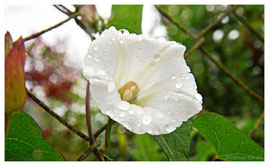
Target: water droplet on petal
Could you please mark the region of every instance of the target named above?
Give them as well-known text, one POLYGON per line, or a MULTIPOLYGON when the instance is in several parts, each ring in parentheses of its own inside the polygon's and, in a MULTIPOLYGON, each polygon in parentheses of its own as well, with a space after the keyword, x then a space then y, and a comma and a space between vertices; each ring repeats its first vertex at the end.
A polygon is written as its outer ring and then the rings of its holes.
POLYGON ((151 123, 152 119, 149 115, 148 116, 147 114, 143 116, 142 119, 142 123, 146 125, 149 125, 151 123))
POLYGON ((96 46, 94 46, 93 49, 94 51, 98 51, 98 47, 96 46))
POLYGON ((105 75, 105 71, 104 70, 100 70, 97 72, 101 75, 105 75))
POLYGON ((125 117, 125 114, 126 113, 122 112, 118 115, 121 117, 125 117))
POLYGON ((121 101, 117 106, 119 109, 124 110, 128 110, 130 108, 130 104, 129 103, 125 101, 121 101))
POLYGON ((99 58, 94 57, 93 56, 94 61, 98 63, 99 62, 101 61, 98 59, 99 58))
POLYGON ((132 110, 129 110, 129 114, 133 115, 134 114, 135 114, 134 110, 130 109, 132 110))
POLYGON ((170 112, 166 113, 169 115, 172 113, 170 112))
POLYGON ((174 80, 176 79, 176 76, 174 75, 170 78, 174 80))
POLYGON ((157 114, 158 118, 163 118, 165 116, 161 113, 159 113, 157 114))
POLYGON ((113 41, 116 40, 114 37, 112 39, 113 41))
POLYGON ((198 93, 197 94, 196 92, 195 97, 200 103, 202 100, 202 96, 198 93))
POLYGON ((115 88, 115 84, 113 82, 109 82, 108 85, 108 92, 112 92, 115 88))
POLYGON ((175 84, 175 86, 178 90, 179 89, 183 87, 183 84, 179 82, 175 84))
POLYGON ((157 41, 163 42, 167 41, 163 38, 161 37, 157 39, 159 40, 157 41))
POLYGON ((186 76, 185 79, 188 80, 189 78, 190 77, 186 76))
POLYGON ((170 96, 167 95, 163 98, 167 101, 170 97, 170 96))
POLYGON ((136 111, 138 114, 142 114, 143 113, 143 109, 140 107, 136 107, 136 111))
POLYGON ((167 126, 166 124, 165 130, 170 133, 171 132, 175 129, 175 128, 174 124, 168 124, 167 126))

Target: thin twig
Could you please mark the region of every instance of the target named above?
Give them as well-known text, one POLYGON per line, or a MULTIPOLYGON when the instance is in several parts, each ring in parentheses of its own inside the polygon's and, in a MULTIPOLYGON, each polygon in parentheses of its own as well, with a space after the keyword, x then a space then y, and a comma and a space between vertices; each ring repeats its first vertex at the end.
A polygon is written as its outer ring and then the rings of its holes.
POLYGON ((95 149, 100 146, 101 142, 100 140, 96 140, 93 145, 89 148, 88 147, 87 151, 84 152, 77 160, 77 161, 81 161, 85 160, 86 157, 90 155, 91 152, 95 149))
POLYGON ((199 46, 200 48, 200 45, 206 40, 204 38, 200 38, 199 41, 197 41, 193 47, 187 52, 186 53, 184 56, 186 60, 190 55, 191 55, 193 51, 195 51, 199 46))
POLYGON ((264 120, 264 110, 259 117, 259 118, 252 130, 249 132, 248 136, 251 138, 255 133, 260 125, 260 123, 261 125, 264 120))
POLYGON ((68 9, 62 5, 53 5, 53 6, 63 13, 64 13, 69 16, 70 15, 73 13, 68 9))
POLYGON ((79 15, 79 13, 75 13, 75 14, 70 15, 68 18, 62 21, 55 25, 41 31, 33 34, 27 37, 23 38, 24 42, 35 38, 38 37, 47 32, 58 27, 67 22, 78 15, 79 15))
POLYGON ((203 29, 202 29, 198 35, 197 36, 198 39, 205 35, 205 34, 215 26, 221 22, 223 18, 231 14, 231 12, 233 12, 236 8, 235 4, 234 6, 233 6, 227 10, 224 14, 213 22, 211 23, 203 29))
POLYGON ((94 134, 93 136, 94 140, 106 129, 107 124, 104 125, 97 130, 94 134))
POLYGON ((259 95, 253 91, 248 87, 240 80, 233 75, 225 66, 214 57, 210 54, 209 54, 205 48, 201 47, 199 49, 213 62, 229 77, 238 85, 250 95, 256 99, 263 103, 264 102, 264 98, 259 95))
MULTIPOLYGON (((92 36, 92 32, 93 33, 91 29, 92 28, 90 28, 84 23, 77 18, 75 16, 74 20, 75 18, 75 21, 81 28, 82 29, 88 34, 92 41, 96 38, 92 36)), ((65 14, 69 16, 70 15, 69 12, 72 12, 70 10, 62 5, 54 5, 58 10, 65 14), (67 11, 65 11, 61 8, 63 8, 67 11)))
POLYGON ((247 21, 248 20, 246 20, 242 17, 235 12, 237 11, 233 11, 233 13, 238 20, 252 33, 261 41, 264 43, 264 37, 253 28, 247 21))
MULTIPOLYGON (((256 99, 263 103, 264 101, 263 97, 257 94, 249 88, 240 80, 233 75, 222 63, 217 60, 211 55, 207 52, 205 48, 203 48, 200 44, 199 48, 201 51, 202 52, 211 60, 229 77, 238 85, 243 89, 250 95, 256 99)), ((174 24, 180 29, 184 32, 191 37, 196 40, 198 40, 198 39, 195 34, 194 34, 190 31, 189 31, 183 26, 176 21, 166 13, 163 11, 157 6, 156 7, 161 14, 162 15, 167 19, 174 24)))
POLYGON ((40 100, 33 94, 27 90, 27 92, 28 96, 32 99, 41 107, 47 112, 55 118, 61 123, 67 127, 69 129, 85 140, 88 141, 89 141, 89 138, 83 133, 74 127, 67 121, 62 118, 56 113, 49 108, 45 103, 40 100))

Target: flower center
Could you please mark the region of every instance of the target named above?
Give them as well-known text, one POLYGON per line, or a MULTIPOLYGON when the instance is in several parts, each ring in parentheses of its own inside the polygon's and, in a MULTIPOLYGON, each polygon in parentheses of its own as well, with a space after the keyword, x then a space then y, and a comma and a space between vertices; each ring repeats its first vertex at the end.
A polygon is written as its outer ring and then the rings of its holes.
POLYGON ((118 89, 118 91, 121 97, 121 99, 130 103, 133 102, 133 99, 134 101, 138 93, 139 89, 138 85, 133 81, 129 81, 129 82, 125 84, 125 85, 118 89))

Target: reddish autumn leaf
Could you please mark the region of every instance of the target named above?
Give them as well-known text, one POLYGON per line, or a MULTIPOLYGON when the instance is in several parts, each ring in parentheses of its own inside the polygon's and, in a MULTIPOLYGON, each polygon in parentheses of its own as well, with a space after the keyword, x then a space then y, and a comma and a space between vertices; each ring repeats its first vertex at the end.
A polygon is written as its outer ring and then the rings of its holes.
POLYGON ((25 57, 25 47, 22 38, 19 38, 13 45, 12 49, 10 51, 5 59, 5 113, 8 114, 21 110, 25 102, 27 94, 26 92, 25 83, 25 75, 24 71, 25 57))
POLYGON ((12 48, 13 44, 12 38, 9 32, 6 32, 5 37, 5 58, 6 58, 12 48))

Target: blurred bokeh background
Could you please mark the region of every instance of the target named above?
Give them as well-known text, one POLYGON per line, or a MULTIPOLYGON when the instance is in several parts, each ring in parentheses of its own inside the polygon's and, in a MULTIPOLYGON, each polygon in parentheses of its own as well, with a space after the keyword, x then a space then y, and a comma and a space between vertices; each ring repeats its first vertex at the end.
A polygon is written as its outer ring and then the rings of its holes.
MULTIPOLYGON (((81 74, 81 63, 91 41, 87 34, 72 20, 62 26, 26 44, 27 50, 26 69, 26 87, 47 104, 57 113, 77 128, 87 133, 85 118, 85 98, 86 80, 81 74)), ((264 44, 251 33, 251 32, 232 14, 223 18, 221 22, 204 35, 205 39, 203 46, 238 78, 244 82, 248 87, 260 95, 264 97, 264 44)), ((206 111, 219 113, 227 118, 236 126, 248 134, 254 126, 264 109, 264 105, 249 95, 221 71, 217 66, 198 50, 195 50, 186 61, 195 76, 199 93, 203 95, 204 107, 206 111)), ((116 123, 112 128, 111 137, 111 144, 106 155, 117 161, 121 160, 160 161, 167 160, 165 155, 151 135, 135 135, 116 123)), ((75 160, 88 149, 88 144, 61 124, 29 99, 26 103, 23 110, 31 115, 39 124, 48 143, 57 150, 62 153, 66 160, 75 160)), ((18 6, 14 5, 6 7, 6 28, 15 40, 21 35, 26 36, 55 24, 67 17, 52 6, 18 6)), ((198 33, 209 24, 213 22, 224 14, 228 7, 223 5, 193 5, 189 6, 181 5, 161 5, 160 8, 193 33, 198 33)), ((144 6, 143 13, 142 32, 153 37, 161 37, 182 43, 187 47, 187 51, 195 45, 196 41, 192 39, 170 22, 163 18, 153 6, 144 6)), ((264 35, 264 6, 243 5, 237 7, 236 12, 239 16, 246 18, 248 23, 260 34, 264 35)), ((191 160, 212 160, 215 152, 215 148, 193 130, 191 134, 191 160)), ((107 122, 107 117, 100 113, 93 100, 91 99, 93 131, 97 130, 107 122)), ((105 22, 110 16, 111 5, 97 5, 97 11, 105 22)), ((264 147, 264 128, 261 124, 252 138, 260 145, 264 147)), ((95 155, 90 155, 85 160, 95 160, 95 155)), ((104 133, 99 136, 99 139, 104 140, 104 133)), ((76 8, 66 5, 72 11, 76 8)))

